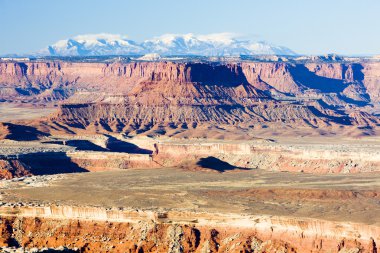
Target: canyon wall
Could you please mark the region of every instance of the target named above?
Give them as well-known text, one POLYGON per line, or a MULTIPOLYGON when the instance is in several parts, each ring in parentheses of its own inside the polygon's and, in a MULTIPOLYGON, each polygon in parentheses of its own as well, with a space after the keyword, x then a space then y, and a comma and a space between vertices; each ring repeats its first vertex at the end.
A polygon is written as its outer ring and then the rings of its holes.
POLYGON ((210 170, 219 171, 239 169, 260 169, 274 171, 286 171, 322 174, 331 173, 351 173, 378 172, 380 168, 380 154, 378 146, 354 145, 343 144, 339 145, 329 144, 299 145, 280 144, 262 140, 252 141, 207 141, 185 140, 180 141, 170 140, 158 140, 146 138, 131 138, 125 139, 112 137, 108 139, 103 136, 84 136, 62 141, 66 146, 59 146, 49 151, 42 152, 22 150, 20 154, 2 155, 0 161, 0 178, 10 178, 26 176, 77 172, 102 171, 136 168, 149 168, 178 167, 191 170, 210 170), (94 143, 104 146, 103 147, 92 144, 94 143), (79 140, 79 145, 74 141, 79 140))
MULTIPOLYGON (((228 143, 194 142, 188 143, 160 142, 155 145, 157 154, 154 158, 158 163, 167 166, 177 166, 185 164, 185 168, 202 168, 202 159, 209 157, 213 157, 222 161, 226 161, 237 168, 243 168, 260 169, 276 171, 285 171, 315 173, 319 174, 332 173, 346 173, 375 172, 380 170, 380 152, 376 151, 376 148, 370 149, 366 149, 359 147, 350 147, 344 146, 338 147, 334 145, 316 145, 312 147, 305 145, 285 145, 266 143, 228 143)), ((216 169, 223 166, 220 164, 212 164, 213 160, 210 160, 208 167, 216 169)))
POLYGON ((299 64, 295 63, 257 62, 233 64, 155 62, 115 63, 79 63, 59 61, 46 61, 44 62, 28 62, 24 63, 12 62, 0 62, 0 85, 4 88, 17 88, 21 89, 26 88, 33 88, 38 93, 50 88, 68 88, 93 90, 116 91, 121 93, 130 91, 138 84, 144 82, 159 82, 183 84, 188 83, 197 83, 206 85, 235 86, 248 83, 259 90, 275 89, 281 92, 297 94, 302 92, 309 88, 318 89, 322 92, 334 92, 341 91, 354 83, 363 88, 373 101, 379 101, 380 63, 313 63, 299 64))
POLYGON ((297 218, 268 216, 245 216, 229 214, 214 214, 171 211, 167 212, 158 212, 138 210, 105 209, 93 207, 54 206, 42 207, 0 207, 1 216, 0 233, 1 237, 0 246, 45 247, 66 246, 70 248, 78 248, 82 252, 105 252, 111 250, 115 252, 262 252, 352 252, 376 253, 380 232, 379 227, 370 225, 297 218))
POLYGON ((379 80, 380 74, 380 64, 372 63, 363 66, 364 81, 363 82, 366 88, 369 92, 370 97, 375 101, 379 102, 380 100, 380 78, 379 80))
POLYGON ((154 162, 151 155, 147 154, 133 154, 113 152, 83 152, 79 151, 67 153, 67 156, 70 158, 71 162, 82 168, 84 168, 89 171, 101 171, 122 169, 135 168, 157 168, 161 166, 154 162))
POLYGON ((13 179, 11 178, 19 177, 28 176, 32 174, 31 171, 30 166, 27 165, 19 160, 15 159, 0 159, 0 179, 13 179))
POLYGON ((376 112, 379 100, 379 89, 378 63, 310 63, 304 64, 280 62, 203 63, 157 62, 105 63, 87 63, 55 61, 21 63, 13 62, 0 62, 0 101, 44 104, 62 100, 59 110, 42 123, 36 123, 37 128, 46 131, 77 132, 83 129, 88 132, 134 132, 138 134, 153 129, 153 134, 171 131, 171 129, 185 130, 195 128, 200 125, 221 126, 225 125, 250 129, 254 126, 276 126, 320 128, 339 126, 359 126, 364 131, 380 125, 380 120, 376 112), (167 128, 160 131, 160 127, 167 128))

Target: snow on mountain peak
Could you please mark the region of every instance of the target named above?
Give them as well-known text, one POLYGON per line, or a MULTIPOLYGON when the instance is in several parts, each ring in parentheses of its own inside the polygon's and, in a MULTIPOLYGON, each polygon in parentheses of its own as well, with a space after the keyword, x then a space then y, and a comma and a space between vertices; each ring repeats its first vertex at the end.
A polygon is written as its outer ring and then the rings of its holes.
POLYGON ((239 40, 233 33, 219 33, 203 35, 196 35, 191 33, 185 34, 167 34, 139 43, 132 40, 128 40, 126 36, 115 34, 109 34, 103 33, 101 34, 93 34, 79 35, 65 40, 61 40, 37 53, 39 55, 66 56, 128 55, 140 55, 156 53, 163 55, 189 55, 212 56, 225 56, 248 55, 266 54, 273 55, 294 55, 295 53, 286 47, 276 46, 263 42, 254 42, 247 40, 239 40))
POLYGON ((159 54, 155 53, 150 53, 152 54, 147 54, 139 58, 138 59, 138 60, 149 61, 156 61, 161 59, 161 56, 159 54))
POLYGON ((204 35, 200 35, 199 34, 198 39, 202 41, 206 41, 212 43, 223 44, 227 45, 232 44, 235 40, 236 42, 236 34, 230 33, 214 33, 212 34, 204 35))
POLYGON ((204 35, 195 35, 192 33, 188 33, 186 34, 165 34, 158 37, 156 37, 151 40, 146 40, 145 42, 153 41, 157 43, 157 42, 161 42, 165 44, 171 44, 175 41, 178 40, 182 40, 188 43, 190 43, 196 41, 212 43, 221 44, 231 44, 234 40, 234 34, 230 33, 219 33, 204 35))
POLYGON ((80 41, 97 40, 105 40, 109 41, 122 40, 126 40, 127 38, 127 36, 118 34, 111 34, 105 33, 102 33, 98 34, 90 34, 78 35, 72 38, 74 40, 80 41))

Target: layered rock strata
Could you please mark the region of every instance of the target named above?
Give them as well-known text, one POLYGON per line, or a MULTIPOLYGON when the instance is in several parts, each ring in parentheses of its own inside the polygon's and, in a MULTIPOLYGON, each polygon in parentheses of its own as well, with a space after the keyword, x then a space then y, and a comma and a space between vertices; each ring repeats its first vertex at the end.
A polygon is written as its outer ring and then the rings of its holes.
POLYGON ((59 206, 48 207, 1 207, 0 246, 12 246, 16 245, 30 248, 35 247, 50 247, 65 246, 78 249, 82 252, 91 252, 95 250, 99 252, 215 252, 343 252, 353 252, 374 253, 378 251, 376 243, 380 238, 380 232, 379 227, 360 224, 332 222, 320 220, 266 216, 247 216, 219 214, 180 212, 173 211, 167 212, 159 212, 132 210, 122 210, 85 207, 59 206))
POLYGON ((200 125, 229 125, 248 128, 252 126, 272 123, 321 128, 332 125, 354 125, 372 127, 379 124, 379 118, 369 109, 379 102, 379 86, 378 63, 310 63, 304 64, 269 62, 215 63, 138 62, 128 63, 78 63, 58 61, 20 63, 14 62, 0 62, 0 96, 3 101, 26 101, 35 102, 64 100, 58 113, 51 117, 52 124, 45 126, 45 131, 59 129, 63 132, 69 132, 66 127, 91 131, 121 132, 142 131, 156 128, 160 132, 159 126, 182 129, 195 128, 200 125), (56 126, 54 122, 65 125, 56 126))
MULTIPOLYGON (((121 139, 94 136, 93 138, 88 137, 76 138, 58 141, 66 145, 49 144, 45 151, 42 144, 36 144, 28 143, 30 148, 17 150, 5 147, 0 148, 2 152, 15 152, 11 154, 0 154, 0 168, 2 173, 0 178, 9 178, 26 176, 75 172, 103 171, 136 168, 147 168, 180 167, 192 170, 198 170, 210 169, 223 172, 224 167, 231 169, 260 169, 264 170, 300 172, 320 174, 339 173, 353 173, 376 172, 380 171, 380 156, 378 145, 353 144, 281 144, 263 140, 251 141, 210 141, 188 140, 163 140, 148 138, 135 138, 121 139), (76 148, 70 147, 72 141, 77 144, 76 148), (103 149, 96 151, 97 147, 103 149)), ((16 141, 7 145, 17 145, 16 141)), ((19 143, 25 145, 24 141, 19 143)))

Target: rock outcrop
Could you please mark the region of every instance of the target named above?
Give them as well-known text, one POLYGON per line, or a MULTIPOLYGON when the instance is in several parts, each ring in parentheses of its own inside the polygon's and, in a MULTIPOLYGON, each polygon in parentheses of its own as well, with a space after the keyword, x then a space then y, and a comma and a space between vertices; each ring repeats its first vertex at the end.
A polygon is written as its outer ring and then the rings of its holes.
POLYGON ((318 174, 380 172, 380 158, 379 145, 353 144, 281 144, 264 140, 248 141, 224 141, 188 140, 163 140, 151 138, 120 138, 101 136, 78 136, 74 139, 67 135, 67 139, 45 141, 41 142, 3 142, 0 151, 0 178, 22 177, 28 175, 39 175, 80 172, 107 171, 135 168, 149 168, 178 167, 189 170, 204 170, 222 172, 230 170, 249 169, 258 169, 274 171, 280 171, 301 172, 318 174))
POLYGON ((67 92, 71 89, 99 90, 122 94, 130 91, 135 87, 144 82, 163 82, 168 83, 173 82, 178 84, 191 83, 197 83, 205 85, 216 85, 220 87, 233 87, 248 83, 260 90, 274 89, 280 92, 298 94, 310 89, 316 89, 323 93, 336 92, 342 91, 352 83, 356 83, 363 88, 365 93, 369 95, 372 101, 379 101, 380 63, 313 63, 301 64, 270 62, 249 62, 224 64, 208 63, 145 62, 125 63, 81 63, 58 61, 47 61, 43 62, 0 62, 0 81, 3 98, 16 94, 30 96, 52 89, 62 89, 67 92))
POLYGON ((2 216, 0 226, 0 246, 45 247, 53 248, 61 246, 78 249, 82 252, 192 252, 323 252, 335 252, 339 253, 350 252, 377 253, 376 241, 380 232, 378 227, 359 224, 347 224, 336 222, 281 217, 259 216, 251 217, 247 216, 180 212, 156 212, 137 210, 108 210, 100 208, 89 207, 52 206, 50 207, 0 207, 2 214, 11 214, 17 211, 18 216, 10 215, 2 216))
POLYGON ((29 166, 22 162, 18 160, 13 160, 15 159, 10 160, 4 159, 0 159, 0 179, 10 179, 14 178, 27 176, 31 175, 30 168, 29 166))
MULTIPOLYGON (((369 109, 379 102, 379 90, 378 63, 312 63, 302 64, 274 62, 210 63, 152 62, 110 63, 82 63, 59 61, 46 61, 44 62, 0 62, 0 100, 5 101, 28 101, 34 103, 63 100, 60 111, 51 117, 51 122, 63 123, 66 128, 85 129, 90 131, 141 132, 160 126, 183 129, 193 128, 202 125, 218 126, 222 125, 237 126, 248 128, 255 125, 284 124, 294 127, 321 127, 335 125, 357 125, 363 127, 372 127, 379 124, 379 117, 369 109)), ((50 125, 50 130, 56 129, 50 125)))
POLYGON ((367 150, 361 147, 349 147, 345 145, 316 145, 312 146, 304 145, 281 145, 273 143, 247 143, 198 142, 194 141, 186 143, 173 142, 161 142, 156 144, 156 155, 152 158, 158 163, 167 166, 181 166, 187 169, 195 170, 210 167, 215 167, 214 170, 223 171, 223 164, 215 159, 229 163, 231 168, 263 169, 274 171, 283 171, 313 173, 317 174, 336 173, 345 173, 378 172, 380 169, 380 153, 376 151, 376 147, 367 150), (202 164, 198 161, 204 161, 202 164))

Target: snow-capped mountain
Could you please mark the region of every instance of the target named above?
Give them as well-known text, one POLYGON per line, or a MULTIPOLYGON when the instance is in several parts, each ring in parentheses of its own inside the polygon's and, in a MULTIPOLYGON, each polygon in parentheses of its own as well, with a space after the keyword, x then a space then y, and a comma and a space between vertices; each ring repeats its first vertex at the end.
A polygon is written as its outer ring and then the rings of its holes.
POLYGON ((140 45, 133 41, 129 40, 125 37, 120 35, 106 34, 96 34, 92 35, 81 35, 65 40, 61 40, 37 53, 40 55, 61 56, 87 56, 110 55, 121 55, 140 54, 145 50, 140 45))
POLYGON ((247 40, 240 40, 228 33, 220 33, 218 34, 201 35, 187 34, 182 35, 176 34, 168 34, 138 43, 132 40, 128 40, 125 36, 109 34, 79 35, 69 39, 61 40, 54 44, 38 52, 37 55, 54 56, 89 56, 112 55, 138 55, 149 54, 172 55, 189 55, 212 56, 262 55, 295 55, 293 51, 285 47, 275 46, 265 42, 254 42, 247 40))
POLYGON ((253 55, 263 54, 290 55, 296 54, 288 48, 271 45, 265 42, 254 42, 247 40, 239 40, 235 38, 230 34, 226 33, 222 33, 220 34, 201 35, 187 34, 183 35, 169 34, 158 37, 151 40, 147 40, 142 43, 142 46, 151 52, 158 53, 162 55, 192 55, 215 56, 253 55))

